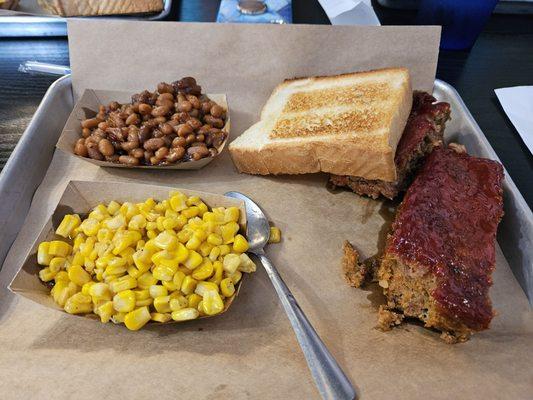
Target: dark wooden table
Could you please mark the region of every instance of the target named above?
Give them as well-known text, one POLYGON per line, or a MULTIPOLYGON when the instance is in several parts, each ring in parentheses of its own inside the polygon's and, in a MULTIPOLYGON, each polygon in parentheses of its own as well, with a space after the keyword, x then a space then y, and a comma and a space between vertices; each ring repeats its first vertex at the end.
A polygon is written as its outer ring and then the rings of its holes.
MULTIPOLYGON (((533 157, 504 113, 494 93, 495 88, 519 85, 533 85, 533 16, 493 15, 486 28, 470 51, 440 51, 437 77, 451 84, 457 89, 529 205, 533 206, 533 157)), ((42 76, 30 76, 16 71, 22 61, 31 60, 68 65, 68 50, 66 38, 47 39, 0 39, 0 167, 4 165, 12 150, 27 125, 47 88, 57 78, 42 76)), ((220 0, 175 0, 170 19, 185 21, 214 21, 220 0)), ((328 19, 316 0, 293 0, 294 23, 329 24, 328 19)), ((390 10, 375 4, 375 8, 383 25, 404 25, 414 23, 415 13, 410 11, 390 10)))

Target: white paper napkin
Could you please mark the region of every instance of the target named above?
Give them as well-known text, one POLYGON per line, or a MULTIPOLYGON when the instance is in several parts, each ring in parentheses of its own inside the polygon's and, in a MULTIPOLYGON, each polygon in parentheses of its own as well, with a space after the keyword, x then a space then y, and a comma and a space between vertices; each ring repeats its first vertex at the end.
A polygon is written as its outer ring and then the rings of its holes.
POLYGON ((371 0, 319 0, 319 2, 325 11, 333 25, 370 25, 379 26, 380 23, 371 5, 371 0))
POLYGON ((514 87, 495 89, 495 92, 504 110, 527 146, 532 154, 533 152, 533 86, 518 86, 514 87))

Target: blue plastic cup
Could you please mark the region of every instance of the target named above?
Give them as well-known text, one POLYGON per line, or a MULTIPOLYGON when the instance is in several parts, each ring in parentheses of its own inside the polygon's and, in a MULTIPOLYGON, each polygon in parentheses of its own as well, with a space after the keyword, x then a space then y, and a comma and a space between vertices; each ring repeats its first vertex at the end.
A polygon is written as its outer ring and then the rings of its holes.
POLYGON ((468 49, 472 47, 475 41, 483 29, 496 5, 499 0, 421 0, 417 17, 417 23, 421 25, 442 25, 441 43, 440 45, 442 49, 457 50, 468 49))

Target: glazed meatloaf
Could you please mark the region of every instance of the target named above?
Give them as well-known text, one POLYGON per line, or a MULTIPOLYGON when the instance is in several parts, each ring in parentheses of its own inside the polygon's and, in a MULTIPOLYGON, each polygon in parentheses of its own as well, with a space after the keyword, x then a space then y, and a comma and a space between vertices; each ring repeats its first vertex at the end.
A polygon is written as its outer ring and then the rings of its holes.
POLYGON ((398 210, 377 276, 386 296, 388 309, 423 321, 426 327, 431 327, 443 332, 443 339, 450 341, 465 341, 473 332, 487 329, 493 316, 493 312, 488 292, 492 282, 491 275, 495 265, 495 242, 497 226, 503 214, 502 185, 503 167, 497 162, 460 153, 448 148, 438 148, 430 155, 406 194, 398 210))
POLYGON ((426 156, 437 146, 442 145, 443 135, 445 124, 450 116, 450 104, 443 102, 437 102, 433 96, 425 92, 415 91, 413 95, 413 103, 411 112, 396 150, 395 161, 398 179, 394 183, 380 180, 369 180, 354 176, 330 175, 330 185, 349 188, 359 195, 366 195, 376 199, 381 195, 392 200, 400 192, 405 190, 408 186, 414 173, 419 167, 426 156))

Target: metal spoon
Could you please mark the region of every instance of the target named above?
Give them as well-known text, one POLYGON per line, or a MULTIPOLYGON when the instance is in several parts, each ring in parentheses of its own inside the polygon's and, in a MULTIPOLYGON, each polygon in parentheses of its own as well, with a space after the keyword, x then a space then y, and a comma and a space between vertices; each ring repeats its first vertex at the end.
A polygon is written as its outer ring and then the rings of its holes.
POLYGON ((290 291, 280 276, 276 268, 265 255, 264 248, 268 241, 270 233, 269 223, 259 206, 246 196, 238 192, 229 192, 224 195, 244 201, 246 205, 247 221, 247 237, 250 247, 248 251, 256 255, 263 265, 280 299, 293 328, 317 387, 323 399, 332 400, 350 400, 355 399, 356 395, 354 388, 334 358, 328 350, 308 320, 290 291))

